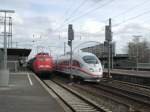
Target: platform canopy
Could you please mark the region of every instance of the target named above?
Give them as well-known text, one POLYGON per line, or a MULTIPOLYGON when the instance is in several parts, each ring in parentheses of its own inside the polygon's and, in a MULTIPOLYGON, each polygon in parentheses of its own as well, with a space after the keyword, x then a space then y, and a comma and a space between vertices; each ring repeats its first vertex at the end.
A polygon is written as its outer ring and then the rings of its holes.
MULTIPOLYGON (((8 55, 12 55, 23 56, 28 57, 31 51, 31 49, 27 49, 13 48, 9 48, 8 47, 7 52, 8 55)), ((1 51, 3 51, 3 48, 0 48, 1 51)))

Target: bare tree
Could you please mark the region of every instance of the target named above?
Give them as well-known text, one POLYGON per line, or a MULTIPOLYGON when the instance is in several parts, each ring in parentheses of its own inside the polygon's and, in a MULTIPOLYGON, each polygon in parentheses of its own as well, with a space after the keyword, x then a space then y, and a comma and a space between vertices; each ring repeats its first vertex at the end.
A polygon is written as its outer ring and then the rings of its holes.
POLYGON ((140 41, 141 40, 137 37, 136 37, 131 41, 133 42, 129 42, 128 45, 128 49, 129 59, 132 61, 136 63, 137 60, 139 63, 150 63, 150 45, 149 47, 150 43, 146 40, 140 41))

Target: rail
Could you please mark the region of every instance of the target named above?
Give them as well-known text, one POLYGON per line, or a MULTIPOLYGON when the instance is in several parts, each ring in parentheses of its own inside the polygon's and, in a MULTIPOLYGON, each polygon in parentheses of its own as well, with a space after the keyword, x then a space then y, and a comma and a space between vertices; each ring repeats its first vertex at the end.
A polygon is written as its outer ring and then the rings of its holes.
POLYGON ((108 81, 110 82, 105 83, 107 82, 102 82, 98 85, 93 85, 94 88, 101 89, 105 91, 109 92, 113 94, 115 94, 119 96, 122 96, 127 98, 138 102, 146 105, 150 106, 150 89, 148 88, 142 88, 142 86, 140 85, 135 84, 135 85, 130 83, 126 83, 119 81, 116 83, 116 81, 108 81))
POLYGON ((64 85, 55 81, 47 80, 43 80, 44 83, 59 97, 73 112, 111 112, 111 111, 102 106, 98 104, 97 104, 84 96, 83 96, 75 91, 64 85))

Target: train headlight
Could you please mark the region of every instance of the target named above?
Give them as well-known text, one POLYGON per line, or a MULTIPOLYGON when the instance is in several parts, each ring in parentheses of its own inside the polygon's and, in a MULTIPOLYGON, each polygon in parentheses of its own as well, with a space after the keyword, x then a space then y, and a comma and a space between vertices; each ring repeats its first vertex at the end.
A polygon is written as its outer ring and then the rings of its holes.
POLYGON ((94 69, 92 68, 88 69, 92 72, 94 72, 94 69))

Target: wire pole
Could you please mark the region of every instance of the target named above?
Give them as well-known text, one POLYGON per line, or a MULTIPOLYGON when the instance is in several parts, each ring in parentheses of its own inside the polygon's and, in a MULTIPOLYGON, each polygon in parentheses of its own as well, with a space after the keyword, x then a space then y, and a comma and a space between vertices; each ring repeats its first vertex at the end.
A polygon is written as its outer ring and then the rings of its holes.
POLYGON ((111 50, 111 71, 113 68, 113 58, 115 54, 115 50, 114 52, 115 47, 115 43, 111 43, 111 48, 110 46, 111 50))
POLYGON ((108 41, 108 77, 110 77, 110 41, 108 41))
POLYGON ((7 43, 6 30, 6 13, 5 11, 4 24, 4 69, 7 69, 7 43))
POLYGON ((136 54, 136 71, 138 71, 138 62, 139 64, 138 60, 138 56, 139 58, 138 53, 138 47, 139 45, 137 43, 137 47, 136 51, 137 49, 136 54))
POLYGON ((69 73, 72 73, 72 54, 73 56, 72 47, 72 40, 71 42, 70 51, 71 49, 70 56, 70 62, 71 72, 69 73))
POLYGON ((64 56, 66 53, 66 42, 64 42, 64 56))
POLYGON ((12 19, 13 18, 9 17, 9 47, 13 48, 12 47, 12 19))
POLYGON ((68 44, 70 47, 70 74, 71 72, 70 77, 71 83, 73 80, 72 67, 72 57, 73 53, 72 48, 72 40, 74 40, 74 32, 72 26, 72 24, 69 24, 68 27, 68 44))
POLYGON ((109 19, 109 25, 106 25, 105 28, 105 40, 107 44, 108 48, 108 74, 107 78, 111 77, 110 76, 110 69, 111 63, 110 62, 111 58, 110 54, 111 56, 110 52, 111 48, 110 50, 110 45, 112 41, 112 37, 111 26, 111 19, 109 19))
POLYGON ((3 12, 4 14, 4 68, 6 71, 7 67, 7 41, 6 28, 6 19, 7 13, 14 13, 14 11, 12 10, 0 10, 0 12, 3 12))

